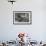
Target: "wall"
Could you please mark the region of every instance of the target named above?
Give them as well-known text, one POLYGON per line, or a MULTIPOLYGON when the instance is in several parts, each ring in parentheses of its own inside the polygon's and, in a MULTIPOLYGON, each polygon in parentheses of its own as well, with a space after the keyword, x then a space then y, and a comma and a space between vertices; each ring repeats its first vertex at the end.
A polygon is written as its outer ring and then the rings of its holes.
POLYGON ((14 40, 15 40, 15 39, 17 36, 18 32, 25 32, 31 35, 31 38, 34 40, 40 41, 41 40, 45 40, 46 38, 45 39, 46 32, 45 34, 46 30, 45 32, 46 28, 45 29, 46 26, 46 21, 45 23, 46 18, 45 14, 46 16, 45 10, 46 12, 45 8, 45 4, 44 1, 46 0, 42 1, 44 0, 17 0, 13 5, 10 3, 6 1, 8 0, 0 0, 0 40, 12 40, 10 39, 14 40), (28 11, 32 11, 32 25, 14 25, 13 22, 13 11, 16 11, 14 10, 19 11, 25 11, 23 10, 28 11))

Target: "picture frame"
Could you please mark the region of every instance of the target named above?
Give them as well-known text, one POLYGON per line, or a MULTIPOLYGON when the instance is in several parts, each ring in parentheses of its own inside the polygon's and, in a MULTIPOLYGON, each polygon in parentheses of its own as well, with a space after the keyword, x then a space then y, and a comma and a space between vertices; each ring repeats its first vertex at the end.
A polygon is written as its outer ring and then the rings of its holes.
POLYGON ((13 11, 13 24, 18 25, 25 25, 32 24, 32 11, 13 11))

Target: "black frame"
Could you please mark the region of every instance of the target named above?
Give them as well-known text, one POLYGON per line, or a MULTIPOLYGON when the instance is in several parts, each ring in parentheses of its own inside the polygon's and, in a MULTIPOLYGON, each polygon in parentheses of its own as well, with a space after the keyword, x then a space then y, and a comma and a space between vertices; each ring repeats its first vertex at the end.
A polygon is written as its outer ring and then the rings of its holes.
POLYGON ((32 26, 32 11, 13 11, 13 24, 18 25, 27 25, 31 24, 32 26), (15 20, 14 16, 15 18, 15 13, 29 13, 30 18, 29 16, 30 20, 29 18, 30 22, 26 23, 28 22, 20 23, 22 22, 18 23, 20 22, 16 23, 15 20))

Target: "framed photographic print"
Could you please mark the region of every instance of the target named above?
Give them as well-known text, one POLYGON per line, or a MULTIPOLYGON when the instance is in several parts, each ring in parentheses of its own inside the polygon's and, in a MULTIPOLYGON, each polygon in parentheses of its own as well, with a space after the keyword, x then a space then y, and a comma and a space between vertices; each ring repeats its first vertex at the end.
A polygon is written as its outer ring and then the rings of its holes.
POLYGON ((32 11, 13 11, 13 24, 17 25, 15 24, 20 25, 18 24, 22 25, 25 24, 23 25, 32 24, 32 11))

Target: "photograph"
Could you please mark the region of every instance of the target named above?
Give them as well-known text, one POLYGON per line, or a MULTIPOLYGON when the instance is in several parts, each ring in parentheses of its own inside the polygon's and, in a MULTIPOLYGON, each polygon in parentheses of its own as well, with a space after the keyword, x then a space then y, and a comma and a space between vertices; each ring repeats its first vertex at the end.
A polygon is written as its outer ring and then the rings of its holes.
POLYGON ((13 11, 13 24, 32 24, 32 11, 13 11))

